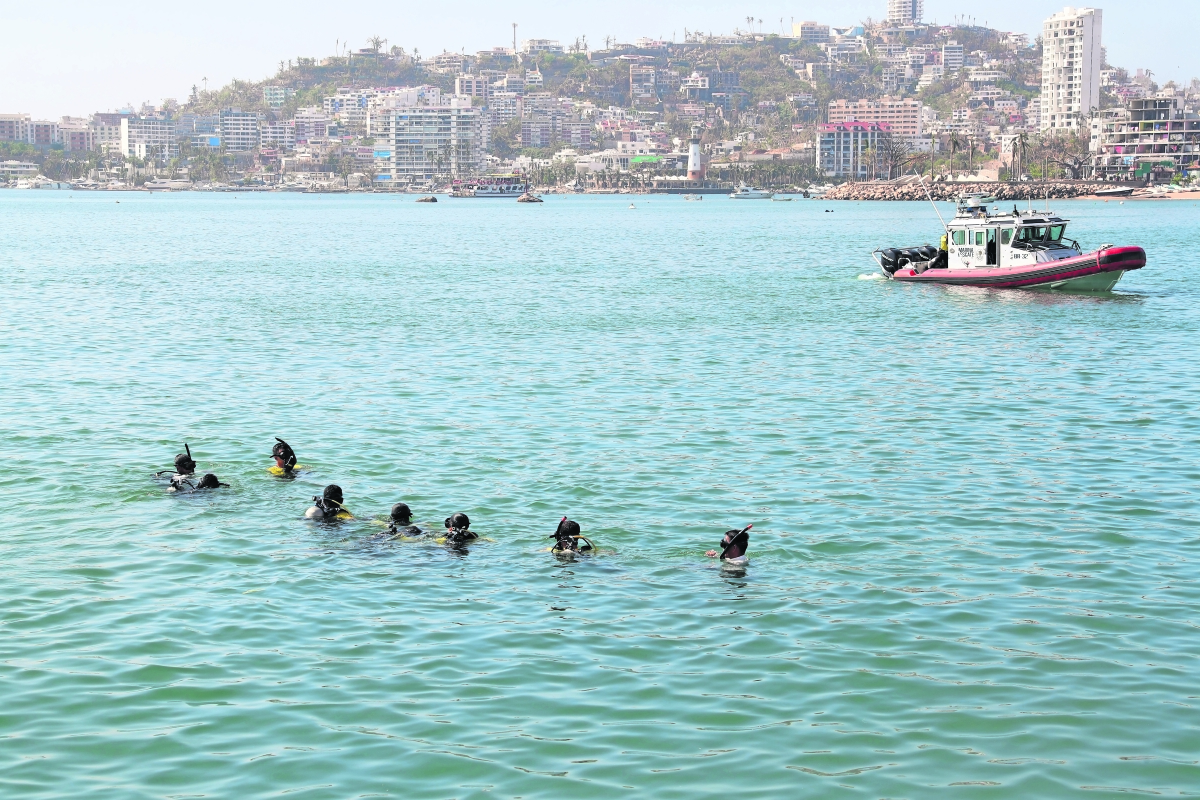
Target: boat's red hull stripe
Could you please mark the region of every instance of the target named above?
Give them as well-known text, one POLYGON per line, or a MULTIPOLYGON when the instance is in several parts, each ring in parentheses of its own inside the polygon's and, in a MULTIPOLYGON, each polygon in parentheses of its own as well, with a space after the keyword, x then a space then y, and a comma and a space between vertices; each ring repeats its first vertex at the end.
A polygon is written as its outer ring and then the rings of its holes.
POLYGON ((943 284, 995 287, 1018 287, 1045 284, 1107 272, 1136 270, 1145 266, 1146 260, 1144 249, 1138 247, 1120 247, 1063 260, 1032 265, 1030 269, 1019 272, 987 268, 975 270, 969 275, 963 270, 930 269, 919 275, 908 269, 900 270, 893 276, 895 280, 906 282, 927 282, 943 284))

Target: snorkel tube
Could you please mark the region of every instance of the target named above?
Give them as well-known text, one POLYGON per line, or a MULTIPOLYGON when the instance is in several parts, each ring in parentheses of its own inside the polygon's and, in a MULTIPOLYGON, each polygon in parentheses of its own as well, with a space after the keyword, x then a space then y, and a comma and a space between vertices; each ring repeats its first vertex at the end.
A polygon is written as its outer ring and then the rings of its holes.
POLYGON ((182 475, 190 475, 195 472, 196 464, 191 455, 189 445, 185 441, 185 448, 186 454, 178 454, 175 458, 174 463, 176 472, 182 475))
POLYGON ((752 524, 743 529, 727 531, 721 542, 722 550, 719 559, 724 560, 744 557, 748 549, 749 531, 752 527, 752 524))

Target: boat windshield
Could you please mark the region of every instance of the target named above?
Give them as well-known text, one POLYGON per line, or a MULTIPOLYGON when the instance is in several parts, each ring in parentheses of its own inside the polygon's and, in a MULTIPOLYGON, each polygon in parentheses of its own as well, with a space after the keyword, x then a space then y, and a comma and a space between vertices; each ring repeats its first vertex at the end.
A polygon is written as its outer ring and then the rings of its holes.
POLYGON ((1057 243, 1062 240, 1065 230, 1065 225, 1060 225, 1022 227, 1017 234, 1016 241, 1027 244, 1050 243, 1057 243))
POLYGON ((1045 240, 1047 228, 1043 226, 1025 227, 1019 230, 1017 236, 1017 241, 1024 243, 1039 243, 1045 240))

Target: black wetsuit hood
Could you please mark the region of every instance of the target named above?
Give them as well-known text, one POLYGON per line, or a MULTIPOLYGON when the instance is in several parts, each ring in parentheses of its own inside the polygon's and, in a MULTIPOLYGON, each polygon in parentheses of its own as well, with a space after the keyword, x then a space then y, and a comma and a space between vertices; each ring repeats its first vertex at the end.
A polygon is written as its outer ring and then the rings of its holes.
POLYGON ((452 542, 462 542, 477 538, 477 535, 469 530, 470 521, 467 515, 461 512, 457 512, 445 520, 445 526, 447 530, 447 539, 452 542))
POLYGON ((206 489, 222 487, 228 487, 229 484, 221 483, 215 474, 211 473, 206 473, 201 479, 197 485, 196 489, 206 489))
POLYGON ((177 473, 183 475, 189 475, 194 473, 196 468, 196 463, 190 455, 190 447, 185 442, 185 453, 181 453, 176 456, 174 460, 174 468, 177 473))
POLYGON ((291 472, 297 464, 297 457, 290 445, 280 438, 276 437, 277 444, 273 447, 272 456, 283 461, 282 469, 286 472, 291 472))
POLYGON ((343 500, 343 493, 341 487, 335 484, 330 484, 324 490, 322 496, 313 498, 314 504, 325 516, 334 516, 346 510, 342 504, 343 500))
POLYGON ((550 538, 554 538, 556 542, 552 549, 564 551, 584 551, 592 549, 590 543, 581 537, 581 529, 578 523, 563 516, 555 532, 550 538))

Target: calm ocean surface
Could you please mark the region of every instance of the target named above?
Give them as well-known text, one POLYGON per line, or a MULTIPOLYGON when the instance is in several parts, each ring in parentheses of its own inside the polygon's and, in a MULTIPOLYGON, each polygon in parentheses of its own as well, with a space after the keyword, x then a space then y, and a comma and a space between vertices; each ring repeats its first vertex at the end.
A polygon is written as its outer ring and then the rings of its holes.
POLYGON ((555 197, 538 206, 484 200, 418 205, 409 197, 0 191, 0 796, 7 798, 291 798, 1104 797, 1200 795, 1200 293, 1193 272, 1200 241, 1197 202, 1057 202, 1083 245, 1143 244, 1150 262, 1104 297, 903 285, 868 279, 875 245, 937 243, 938 223, 927 204, 687 202, 671 197, 555 197), (384 542, 380 520, 402 499, 427 529, 461 509, 485 538, 463 555, 429 542, 384 542), (232 488, 190 496, 170 496, 151 474, 169 467, 184 443, 232 488), (753 523, 749 569, 733 574, 702 556, 728 528, 753 523), (545 551, 560 515, 575 518, 604 552, 572 562, 545 551), (312 496, 336 481, 359 519, 329 526, 301 519, 312 496), (267 474, 274 435, 289 440, 309 470, 290 482, 267 474))

